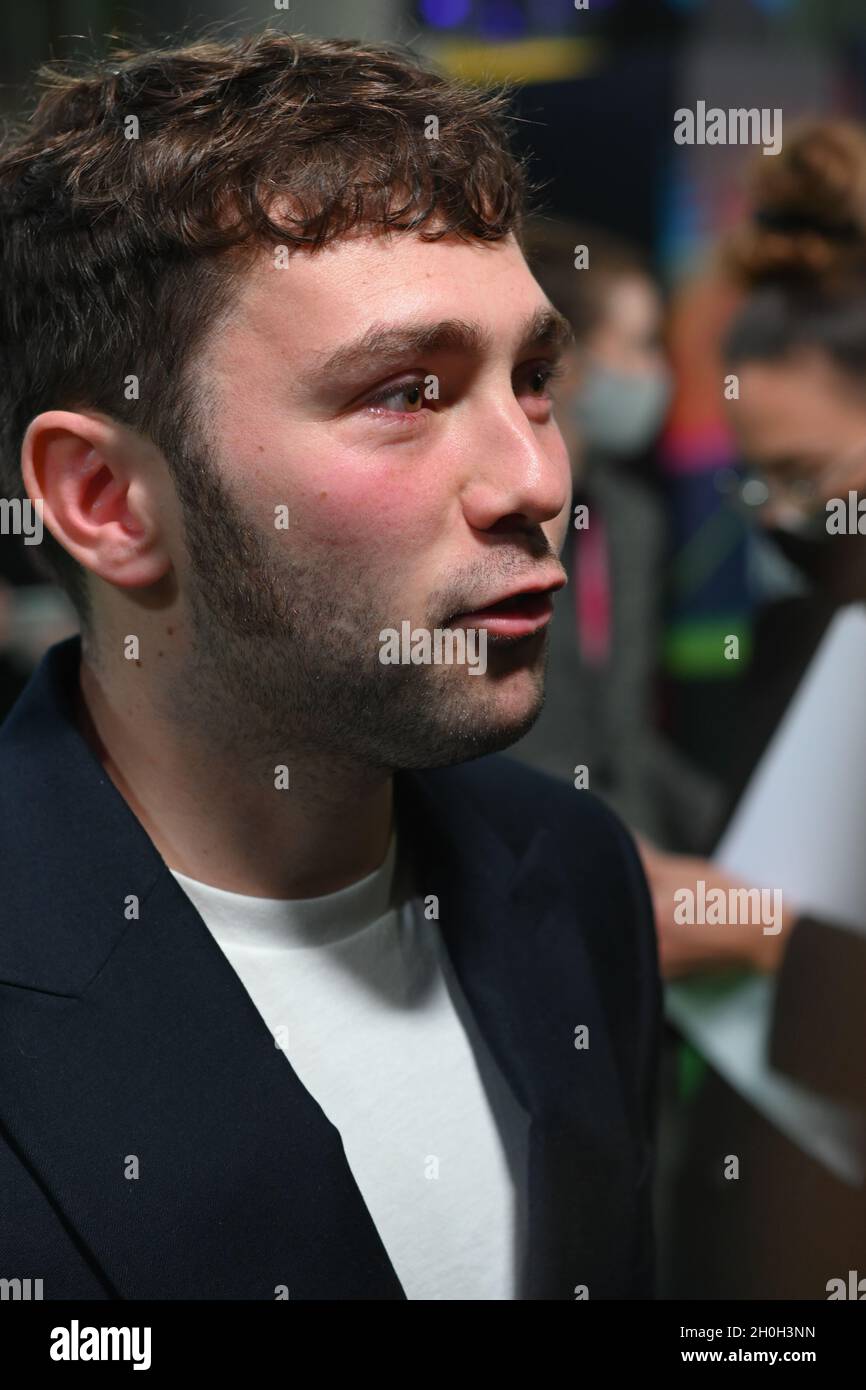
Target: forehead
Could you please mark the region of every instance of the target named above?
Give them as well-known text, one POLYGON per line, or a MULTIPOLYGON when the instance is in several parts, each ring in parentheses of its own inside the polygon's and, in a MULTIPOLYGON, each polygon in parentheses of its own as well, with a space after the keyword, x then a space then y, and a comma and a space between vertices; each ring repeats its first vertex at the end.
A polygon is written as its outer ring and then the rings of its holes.
POLYGON ((467 242, 453 236, 427 243, 414 233, 401 233, 390 237, 357 235, 334 242, 317 252, 298 251, 279 259, 270 248, 262 252, 242 278, 223 339, 244 340, 246 348, 289 355, 296 364, 308 364, 375 323, 428 318, 474 320, 484 325, 495 338, 508 337, 512 328, 546 301, 512 235, 495 243, 467 242))
POLYGON ((662 316, 661 297, 650 278, 639 271, 624 271, 611 277, 605 304, 605 318, 611 320, 616 320, 624 327, 640 330, 648 325, 654 325, 662 316))

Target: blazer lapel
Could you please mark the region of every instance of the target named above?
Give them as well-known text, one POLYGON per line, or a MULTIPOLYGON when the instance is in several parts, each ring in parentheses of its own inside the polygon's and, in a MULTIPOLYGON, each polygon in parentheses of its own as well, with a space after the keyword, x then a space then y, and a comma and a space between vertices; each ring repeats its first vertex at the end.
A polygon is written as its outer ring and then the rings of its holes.
POLYGON ((531 1120, 528 1182, 529 1252, 524 1296, 531 1299, 574 1299, 583 1285, 592 1299, 624 1295, 624 1272, 633 1267, 637 1188, 649 1158, 632 1132, 621 1102, 622 1082, 617 1073, 594 967, 586 948, 587 926, 575 901, 581 871, 573 861, 571 886, 560 873, 561 851, 545 828, 527 827, 522 845, 511 846, 470 799, 460 799, 453 772, 450 782, 437 772, 398 778, 398 804, 416 852, 416 880, 423 895, 436 894, 440 901, 440 927, 461 985, 504 1076, 531 1120), (587 1024, 590 1044, 586 1051, 575 1048, 575 1029, 587 1024))

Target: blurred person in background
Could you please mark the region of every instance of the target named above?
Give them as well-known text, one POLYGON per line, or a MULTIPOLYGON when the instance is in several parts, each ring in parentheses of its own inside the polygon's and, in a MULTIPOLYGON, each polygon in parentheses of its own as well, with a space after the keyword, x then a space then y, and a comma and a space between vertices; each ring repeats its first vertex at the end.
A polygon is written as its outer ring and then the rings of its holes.
MULTIPOLYGON (((836 605, 866 598, 866 537, 828 531, 826 503, 851 491, 866 495, 866 132, 842 121, 807 124, 788 137, 783 155, 758 170, 752 216, 727 245, 727 264, 747 292, 725 344, 728 367, 739 377, 739 397, 731 406, 732 422, 749 465, 741 494, 762 526, 820 591, 820 617, 800 643, 795 660, 801 675, 836 605)), ((828 1278, 863 1266, 866 1259, 866 1204, 863 1193, 839 1180, 787 1139, 710 1068, 693 1108, 677 1187, 670 1295, 703 1298, 822 1298, 828 1278), (742 1162, 739 1182, 721 1181, 721 1154, 736 1153, 742 1162)), ((786 896, 780 933, 764 934, 759 924, 686 926, 674 920, 674 893, 704 880, 706 891, 751 888, 705 859, 663 853, 644 840, 641 849, 653 893, 663 974, 668 980, 747 967, 778 979, 767 1051, 772 1067, 820 1094, 866 1111, 866 1050, 862 1041, 866 999, 866 937, 799 912, 786 896)), ((759 656, 761 671, 783 657, 791 627, 787 623, 759 656)), ((784 709, 776 691, 776 721, 784 709)), ((788 661, 787 697, 793 692, 788 661)))
POLYGON ((655 701, 666 546, 665 513, 644 461, 665 420, 672 393, 672 376, 663 345, 664 302, 646 260, 630 243, 594 226, 538 218, 528 232, 528 253, 537 279, 574 327, 575 345, 556 390, 557 416, 571 458, 574 487, 570 525, 561 557, 570 583, 559 599, 551 632, 546 701, 540 718, 511 754, 579 786, 579 768, 586 767, 585 782, 636 829, 676 848, 695 847, 694 835, 716 810, 711 786, 655 729, 655 701))
POLYGON ((24 687, 31 672, 45 651, 54 643, 74 634, 78 625, 74 609, 58 585, 41 582, 29 564, 23 546, 4 536, 0 549, 0 719, 5 714, 24 687))

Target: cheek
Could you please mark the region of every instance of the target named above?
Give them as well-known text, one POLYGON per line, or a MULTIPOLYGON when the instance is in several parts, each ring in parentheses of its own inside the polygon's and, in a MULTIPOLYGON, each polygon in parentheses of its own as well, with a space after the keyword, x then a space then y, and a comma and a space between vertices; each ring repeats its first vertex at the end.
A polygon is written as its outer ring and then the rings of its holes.
POLYGON ((289 458, 275 470, 271 468, 256 481, 256 488, 271 498, 281 490, 290 515, 288 536, 297 547, 321 554, 327 563, 338 564, 344 555, 361 569, 380 569, 379 558, 384 557, 391 569, 401 570, 400 556, 418 556, 441 533, 444 516, 444 477, 436 485, 436 473, 423 463, 419 451, 411 457, 409 448, 384 447, 376 450, 376 457, 329 444, 306 450, 303 465, 289 458), (306 460, 311 456, 319 460, 313 469, 306 460))

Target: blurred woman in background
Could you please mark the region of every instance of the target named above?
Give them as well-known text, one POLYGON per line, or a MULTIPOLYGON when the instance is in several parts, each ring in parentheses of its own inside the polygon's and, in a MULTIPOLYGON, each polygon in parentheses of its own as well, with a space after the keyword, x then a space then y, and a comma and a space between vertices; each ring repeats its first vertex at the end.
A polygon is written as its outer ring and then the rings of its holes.
MULTIPOLYGON (((730 405, 732 422, 749 465, 741 498, 828 597, 828 606, 866 597, 866 536, 828 531, 826 503, 851 492, 866 495, 866 132, 844 122, 821 122, 791 133, 779 158, 761 162, 753 189, 753 215, 727 246, 726 261, 747 293, 727 342, 728 365, 739 379, 739 398, 730 405)), ((801 1151, 711 1070, 692 1109, 677 1185, 668 1296, 707 1298, 823 1298, 828 1280, 855 1268, 866 1274, 866 1198, 801 1151), (721 1155, 740 1157, 740 1180, 722 1181, 721 1155)), ((779 935, 764 934, 760 924, 683 926, 674 919, 674 893, 703 881, 707 890, 747 887, 706 860, 666 854, 644 842, 644 859, 653 892, 663 973, 670 979, 745 966, 777 977, 768 1048, 773 1066, 827 1097, 855 1105, 866 1120, 866 1052, 862 1020, 866 1009, 866 936, 801 914, 787 900, 779 935)), ((866 768, 851 768, 851 777, 866 777, 866 768)))

